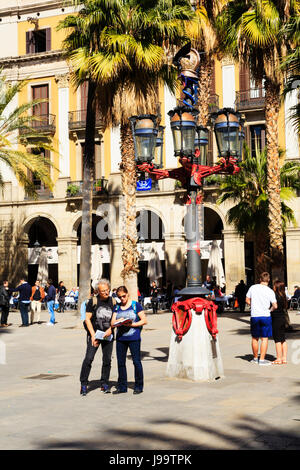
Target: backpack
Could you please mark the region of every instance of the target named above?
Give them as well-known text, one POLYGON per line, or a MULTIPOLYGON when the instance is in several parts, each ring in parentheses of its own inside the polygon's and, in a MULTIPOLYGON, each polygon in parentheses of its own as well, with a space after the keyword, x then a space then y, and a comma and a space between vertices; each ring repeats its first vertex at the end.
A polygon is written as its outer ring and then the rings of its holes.
MULTIPOLYGON (((132 301, 132 305, 135 315, 136 313, 136 309, 137 311, 136 304, 137 302, 136 301, 132 301)), ((116 307, 115 312, 118 312, 120 309, 120 304, 116 304, 116 307)))
MULTIPOLYGON (((97 301, 97 297, 95 296, 92 297, 93 303, 93 311, 91 319, 91 322, 94 330, 95 332, 97 328, 96 323, 96 313, 97 301)), ((85 319, 83 322, 83 325, 85 329, 88 334, 89 336, 90 334, 90 333, 86 324, 85 319)), ((85 312, 86 310, 86 304, 88 303, 88 299, 86 302, 85 300, 85 312)))
POLYGON ((7 298, 5 296, 1 291, 0 294, 0 306, 7 306, 8 302, 7 298))

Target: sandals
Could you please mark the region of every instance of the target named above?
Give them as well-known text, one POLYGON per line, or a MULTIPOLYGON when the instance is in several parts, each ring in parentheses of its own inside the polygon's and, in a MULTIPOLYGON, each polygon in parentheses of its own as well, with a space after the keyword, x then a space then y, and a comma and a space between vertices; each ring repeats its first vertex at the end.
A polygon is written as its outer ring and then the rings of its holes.
POLYGON ((283 363, 283 361, 281 360, 276 359, 276 360, 271 363, 274 365, 282 365, 283 363))

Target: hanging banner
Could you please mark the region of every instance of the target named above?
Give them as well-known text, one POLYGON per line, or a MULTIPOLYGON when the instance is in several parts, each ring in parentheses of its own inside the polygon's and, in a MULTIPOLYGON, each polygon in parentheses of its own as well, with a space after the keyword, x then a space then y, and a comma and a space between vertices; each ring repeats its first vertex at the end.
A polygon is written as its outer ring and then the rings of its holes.
MULTIPOLYGON (((100 252, 100 256, 102 264, 103 263, 110 263, 110 246, 106 244, 107 245, 101 245, 95 244, 97 245, 92 245, 91 254, 92 259, 94 255, 96 249, 99 248, 100 252)), ((80 264, 80 256, 81 246, 77 246, 77 264, 80 264)))
MULTIPOLYGON (((31 248, 28 248, 28 264, 38 264, 38 261, 42 247, 35 247, 31 248)), ((57 264, 58 262, 58 247, 56 246, 54 247, 46 247, 47 255, 47 260, 48 264, 57 264)))
MULTIPOLYGON (((137 247, 139 254, 139 260, 142 261, 149 261, 152 244, 151 242, 147 242, 142 245, 139 243, 137 243, 137 247)), ((165 259, 165 243, 163 242, 156 242, 156 246, 157 252, 161 261, 165 259)))

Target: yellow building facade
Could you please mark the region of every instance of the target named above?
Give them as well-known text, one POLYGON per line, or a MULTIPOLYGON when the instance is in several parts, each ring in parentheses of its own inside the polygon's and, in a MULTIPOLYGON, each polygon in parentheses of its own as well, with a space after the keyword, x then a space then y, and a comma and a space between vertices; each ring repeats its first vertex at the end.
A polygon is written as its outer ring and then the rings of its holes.
MULTIPOLYGON (((74 10, 61 1, 9 0, 5 9, 0 8, 0 63, 8 82, 26 79, 27 83, 13 105, 17 106, 34 98, 47 98, 49 103, 40 110, 42 129, 52 135, 58 152, 47 156, 55 165, 52 175, 55 185, 52 193, 36 180, 38 200, 30 200, 8 168, 2 163, 0 170, 5 181, 0 202, 0 248, 3 261, 0 271, 3 276, 15 283, 23 272, 28 276, 29 282, 34 283, 37 274, 39 247, 46 246, 49 253, 49 275, 56 282, 63 280, 69 289, 78 285, 80 244, 82 161, 85 131, 86 91, 84 86, 76 90, 71 81, 69 66, 64 59, 62 51, 63 31, 56 31, 58 23, 74 10)), ((120 285, 122 234, 120 222, 122 209, 119 137, 119 127, 104 130, 98 120, 96 124, 94 208, 93 227, 93 260, 100 258, 103 276, 110 277, 113 286, 120 285)), ((185 266, 186 246, 183 223, 185 207, 182 201, 183 192, 175 187, 174 181, 162 180, 149 191, 137 192, 137 222, 148 220, 144 247, 139 246, 141 255, 139 281, 140 290, 148 292, 147 263, 152 242, 156 241, 164 273, 163 284, 169 279, 176 287, 185 285, 185 266)), ((225 219, 229 205, 216 205, 217 192, 215 186, 205 186, 202 251, 203 276, 205 277, 210 244, 213 239, 219 239, 224 262, 227 293, 231 293, 241 278, 252 283, 255 254, 251 240, 242 239, 225 219)), ((246 138, 251 145, 257 137, 264 146, 264 107, 263 84, 254 84, 245 71, 228 59, 215 63, 211 104, 213 108, 234 107, 246 115, 246 138)), ((286 233, 287 281, 291 293, 294 284, 300 282, 300 228, 290 227, 286 233)), ((175 106, 177 99, 161 86, 160 94, 162 125, 166 126, 163 158, 164 168, 177 167, 167 112, 175 106)), ((280 109, 279 145, 286 150, 286 158, 299 159, 299 139, 288 122, 288 110, 293 104, 294 97, 280 109)), ((210 151, 211 162, 217 159, 215 140, 211 136, 210 151)), ((298 224, 300 222, 300 210, 299 197, 292 202, 298 224)), ((97 268, 94 263, 93 274, 97 268)))

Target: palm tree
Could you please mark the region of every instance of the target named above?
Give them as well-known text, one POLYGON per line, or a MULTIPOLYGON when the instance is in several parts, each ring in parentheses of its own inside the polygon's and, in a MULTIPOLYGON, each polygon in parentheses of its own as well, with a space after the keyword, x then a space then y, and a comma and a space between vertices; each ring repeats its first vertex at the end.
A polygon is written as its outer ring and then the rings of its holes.
MULTIPOLYGON (((36 198, 37 194, 35 186, 29 174, 35 174, 36 178, 42 181, 49 189, 53 189, 53 183, 50 176, 50 170, 53 165, 50 161, 45 161, 44 157, 41 153, 41 148, 55 151, 50 137, 38 131, 38 126, 34 125, 38 122, 38 117, 31 114, 33 107, 39 105, 42 100, 36 100, 25 103, 10 110, 12 102, 26 85, 27 81, 21 81, 14 84, 8 83, 5 75, 1 74, 0 77, 0 160, 6 164, 12 171, 15 175, 19 183, 24 187, 26 194, 36 198)), ((0 185, 3 185, 3 179, 0 172, 0 185)))
POLYGON ((60 28, 73 28, 66 39, 65 44, 74 74, 74 79, 77 86, 85 79, 89 80, 88 108, 84 167, 87 167, 87 175, 84 179, 83 210, 87 215, 82 221, 82 234, 81 239, 85 241, 85 247, 81 249, 81 273, 86 273, 80 276, 80 288, 82 301, 88 295, 90 266, 90 246, 89 223, 92 204, 90 175, 93 167, 93 133, 95 102, 98 101, 104 127, 120 124, 121 130, 121 150, 122 190, 124 198, 123 237, 123 266, 122 275, 133 298, 137 297, 137 278, 138 264, 135 197, 136 187, 136 177, 133 142, 129 118, 132 114, 155 113, 158 101, 158 81, 163 80, 170 84, 174 76, 166 62, 166 47, 170 48, 186 40, 186 31, 184 23, 195 16, 188 0, 114 0, 110 1, 104 0, 91 1, 85 0, 78 15, 69 17, 61 23, 60 28))
MULTIPOLYGON (((219 190, 221 194, 218 200, 219 204, 227 201, 234 204, 229 210, 227 214, 228 223, 232 224, 241 236, 247 235, 253 237, 255 248, 255 262, 256 279, 258 279, 260 274, 269 269, 270 255, 268 248, 269 246, 269 236, 266 230, 266 222, 268 215, 268 204, 269 198, 267 188, 267 154, 265 148, 262 152, 256 151, 256 155, 252 156, 249 148, 245 145, 245 158, 241 165, 241 171, 235 175, 230 175, 223 179, 219 178, 220 186, 219 190)), ((281 188, 280 192, 281 208, 281 227, 284 232, 289 223, 295 223, 294 213, 286 203, 296 196, 295 190, 300 188, 299 176, 300 172, 300 164, 291 161, 285 163, 280 169, 280 174, 281 188)))
MULTIPOLYGON (((290 39, 293 45, 293 48, 284 59, 281 65, 282 69, 287 72, 287 78, 284 89, 283 96, 284 97, 289 93, 294 91, 296 89, 300 90, 300 10, 297 16, 292 17, 286 26, 284 32, 290 39)), ((296 130, 300 133, 300 102, 298 98, 298 102, 290 109, 291 113, 289 118, 294 125, 296 130)))
POLYGON ((242 62, 249 65, 253 78, 257 80, 265 79, 265 110, 267 153, 267 181, 268 203, 268 222, 270 245, 270 254, 272 261, 271 267, 274 275, 283 271, 283 234, 282 225, 277 222, 281 219, 280 180, 280 164, 278 146, 278 120, 280 105, 280 91, 283 81, 283 76, 280 66, 280 62, 285 53, 287 47, 290 47, 290 42, 286 35, 282 34, 284 26, 289 20, 290 16, 299 10, 299 1, 295 0, 290 1, 274 0, 231 0, 222 12, 218 19, 219 32, 222 51, 231 54, 242 62))

